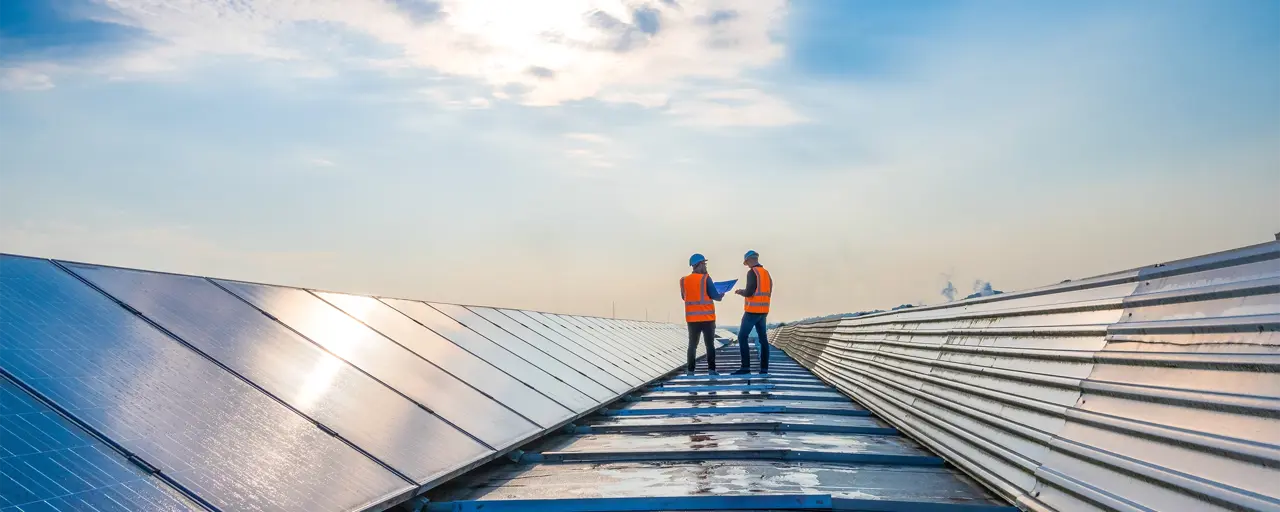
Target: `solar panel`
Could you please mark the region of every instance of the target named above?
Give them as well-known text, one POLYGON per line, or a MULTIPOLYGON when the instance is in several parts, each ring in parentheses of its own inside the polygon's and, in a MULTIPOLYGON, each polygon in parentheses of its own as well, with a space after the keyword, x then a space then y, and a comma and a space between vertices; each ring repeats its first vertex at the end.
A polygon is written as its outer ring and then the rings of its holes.
POLYGON ((574 322, 570 316, 543 313, 542 316, 546 317, 550 322, 556 323, 587 339, 595 340, 629 358, 638 367, 642 366, 647 369, 646 378, 651 379, 663 374, 669 370, 653 360, 648 352, 647 348, 632 346, 614 339, 601 336, 597 333, 591 331, 574 322))
POLYGON ((567 338, 573 339, 581 345, 595 347, 598 352, 605 355, 618 366, 624 368, 638 376, 641 382, 646 382, 656 377, 658 373, 655 369, 646 364, 639 363, 636 357, 621 350, 615 346, 594 338, 581 335, 578 330, 571 330, 543 313, 531 311, 520 312, 533 320, 567 338))
POLYGON ((502 314, 523 326, 537 333, 568 350, 574 352, 591 361, 608 373, 624 381, 632 387, 637 386, 645 382, 637 372, 615 355, 598 347, 564 335, 548 327, 520 310, 499 309, 502 314))
POLYGON ((490 321, 507 331, 526 341, 610 389, 615 395, 627 392, 634 386, 626 383, 598 367, 596 363, 588 360, 589 354, 581 354, 568 350, 544 336, 528 328, 496 310, 491 308, 474 306, 467 306, 470 310, 490 321))
MULTIPOLYGON (((242 300, 202 278, 76 264, 68 267, 212 358, 418 484, 432 484, 491 452, 480 443, 264 314, 242 300)), ((329 460, 320 465, 345 474, 347 469, 329 460)), ((202 412, 198 416, 219 418, 202 412)))
POLYGON ((466 326, 570 386, 594 399, 595 405, 613 398, 618 395, 587 376, 548 354, 544 351, 517 337, 462 306, 431 303, 434 308, 466 326))
POLYGON ((598 403, 586 395, 568 385, 488 339, 424 303, 397 299, 382 299, 388 304, 461 347, 499 368, 573 411, 580 412, 594 408, 598 403))
POLYGON ((342 358, 416 402, 430 409, 442 418, 496 450, 521 441, 539 430, 534 424, 373 330, 364 324, 308 292, 300 289, 216 280, 219 284, 245 299, 335 355, 342 358))
POLYGON ((0 377, 0 443, 0 512, 36 512, 72 510, 127 511, 178 511, 203 509, 167 484, 143 471, 118 452, 61 416, 4 377, 0 377))
POLYGON ((653 341, 659 348, 661 352, 669 356, 668 360, 678 364, 684 360, 684 350, 687 340, 687 331, 683 330, 678 333, 668 327, 664 328, 658 328, 647 322, 643 323, 629 320, 618 322, 614 329, 619 333, 624 335, 630 332, 635 332, 653 341))
MULTIPOLYGON (((227 510, 359 509, 409 491, 413 486, 231 374, 141 320, 47 260, 0 256, 0 366, 6 373, 216 507, 227 510)), ((148 306, 167 307, 169 300, 153 300, 148 306)))
POLYGON ((553 427, 573 412, 523 383, 423 326, 390 306, 374 298, 336 293, 316 292, 319 296, 426 359, 470 384, 544 428, 553 427))
POLYGON ((664 373, 680 363, 668 357, 669 347, 664 346, 646 334, 633 335, 623 330, 622 326, 625 320, 559 315, 567 322, 574 326, 594 335, 614 342, 634 350, 664 373))
MULTIPOLYGON (((657 341, 678 359, 684 358, 687 341, 687 332, 685 328, 647 322, 642 323, 633 321, 629 321, 623 325, 627 328, 646 333, 657 341)), ((698 354, 705 354, 705 347, 699 343, 698 354)))
POLYGON ((682 362, 684 358, 684 350, 687 343, 687 330, 683 328, 674 328, 668 325, 660 325, 649 322, 641 322, 628 320, 621 323, 618 327, 621 332, 639 332, 653 340, 667 353, 682 362))
POLYGON ((631 330, 624 327, 626 320, 603 319, 587 317, 574 317, 573 319, 586 328, 593 330, 601 335, 644 351, 651 359, 669 369, 674 365, 678 365, 679 361, 671 357, 671 347, 660 342, 649 333, 638 330, 631 330))

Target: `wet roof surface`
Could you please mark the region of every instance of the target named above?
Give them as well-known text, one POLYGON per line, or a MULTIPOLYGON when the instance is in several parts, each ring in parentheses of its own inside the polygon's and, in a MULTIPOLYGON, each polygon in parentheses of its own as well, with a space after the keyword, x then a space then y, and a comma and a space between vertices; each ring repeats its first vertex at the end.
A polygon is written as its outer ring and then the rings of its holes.
MULTIPOLYGON (((571 432, 552 436, 528 445, 508 461, 496 462, 447 483, 428 494, 430 510, 548 510, 571 511, 658 510, 915 510, 960 511, 1016 510, 929 451, 822 382, 779 351, 772 350, 770 376, 706 376, 702 360, 697 375, 672 377, 644 388, 596 415, 580 420, 571 432)), ((721 361, 736 361, 736 347, 722 352, 721 361)))

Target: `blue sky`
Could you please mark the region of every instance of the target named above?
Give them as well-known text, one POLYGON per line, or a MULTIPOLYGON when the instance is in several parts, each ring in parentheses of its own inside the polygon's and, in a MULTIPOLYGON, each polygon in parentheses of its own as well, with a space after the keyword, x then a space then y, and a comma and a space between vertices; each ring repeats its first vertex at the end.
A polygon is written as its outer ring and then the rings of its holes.
MULTIPOLYGON (((1274 1, 964 2, 569 0, 556 2, 456 1, 11 0, 0 3, 0 251, 391 295, 593 314, 679 318, 675 283, 690 252, 708 254, 717 280, 741 275, 740 253, 755 248, 779 280, 776 319, 941 300, 946 281, 991 280, 999 289, 1018 289, 1268 240, 1280 225, 1280 4, 1274 1)), ((730 317, 741 305, 730 298, 721 309, 730 317)))

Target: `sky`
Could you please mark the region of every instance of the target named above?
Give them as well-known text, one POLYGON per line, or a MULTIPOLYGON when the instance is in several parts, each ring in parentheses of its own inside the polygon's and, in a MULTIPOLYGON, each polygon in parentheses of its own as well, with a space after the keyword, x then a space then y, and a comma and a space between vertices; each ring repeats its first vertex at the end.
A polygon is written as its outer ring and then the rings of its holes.
MULTIPOLYGON (((1280 4, 1267 0, 1021 2, 1017 1, 516 0, 5 0, 0 3, 0 252, 391 296, 664 321, 682 318, 677 282, 693 252, 706 254, 715 280, 744 279, 741 254, 755 249, 778 283, 770 321, 948 300, 941 293, 950 281, 963 297, 979 279, 1005 292, 1268 241, 1280 230, 1280 4)), ((731 296, 718 307, 724 324, 736 320, 742 300, 731 296)))

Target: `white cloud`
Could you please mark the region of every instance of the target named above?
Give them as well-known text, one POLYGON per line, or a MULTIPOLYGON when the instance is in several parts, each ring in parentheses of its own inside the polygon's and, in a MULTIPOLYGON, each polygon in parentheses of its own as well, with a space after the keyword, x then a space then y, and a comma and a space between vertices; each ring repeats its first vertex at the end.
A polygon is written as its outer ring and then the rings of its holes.
POLYGON ((574 148, 572 149, 567 149, 563 151, 564 156, 576 162, 589 167, 602 169, 615 167, 615 163, 599 151, 590 149, 574 148))
POLYGON ((313 157, 306 160, 308 164, 314 167, 320 167, 327 168, 334 167, 338 164, 328 159, 319 157, 313 157))
MULTIPOLYGON (((171 72, 203 57, 237 56, 255 61, 296 63, 304 76, 325 76, 328 65, 386 72, 421 69, 471 80, 485 90, 446 100, 445 105, 484 109, 490 97, 541 106, 586 99, 639 105, 648 108, 665 106, 678 96, 738 87, 745 72, 768 66, 783 56, 783 45, 771 37, 785 15, 786 0, 760 0, 733 3, 716 0, 566 0, 535 2, 520 0, 439 0, 438 11, 425 16, 383 0, 103 0, 104 9, 94 10, 94 18, 140 28, 160 43, 94 65, 115 78, 171 72)), ((760 92, 747 113, 735 116, 711 106, 708 124, 775 125, 796 118, 760 92)))
POLYGON ((55 85, 51 77, 45 73, 26 68, 0 68, 0 90, 40 91, 53 88, 55 85))
POLYGON ((568 139, 595 144, 608 144, 612 142, 612 140, 605 136, 593 133, 567 133, 563 136, 568 139))
POLYGON ((786 101, 756 89, 732 89, 706 92, 694 98, 673 103, 668 111, 689 125, 712 127, 735 126, 768 127, 783 126, 807 122, 806 118, 794 111, 786 101))
POLYGON ((487 98, 476 96, 469 96, 469 92, 456 87, 437 86, 418 90, 421 96, 430 102, 448 109, 486 109, 491 107, 491 101, 487 98))

